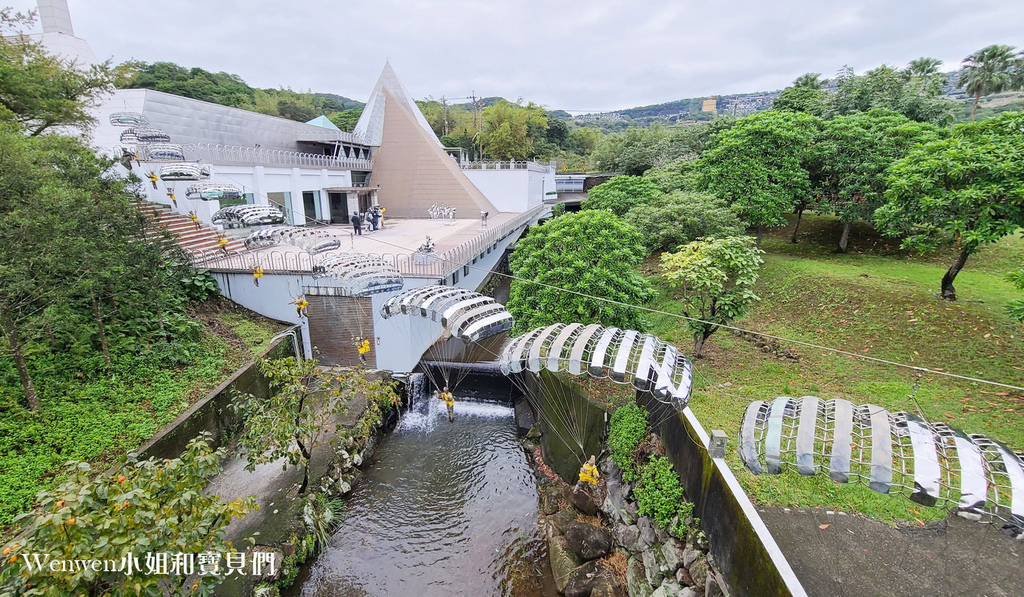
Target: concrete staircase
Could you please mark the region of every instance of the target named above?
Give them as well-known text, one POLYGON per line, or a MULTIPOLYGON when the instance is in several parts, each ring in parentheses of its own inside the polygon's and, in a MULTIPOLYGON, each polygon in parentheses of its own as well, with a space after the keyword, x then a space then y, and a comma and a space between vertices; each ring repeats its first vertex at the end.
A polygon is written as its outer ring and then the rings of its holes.
MULTIPOLYGON (((177 243, 184 249, 192 252, 215 251, 220 249, 219 241, 220 232, 203 224, 198 230, 189 217, 172 212, 170 206, 148 202, 142 202, 137 205, 139 211, 151 218, 160 226, 175 236, 177 243)), ((244 245, 239 239, 228 236, 229 241, 226 247, 229 252, 244 250, 244 245)))

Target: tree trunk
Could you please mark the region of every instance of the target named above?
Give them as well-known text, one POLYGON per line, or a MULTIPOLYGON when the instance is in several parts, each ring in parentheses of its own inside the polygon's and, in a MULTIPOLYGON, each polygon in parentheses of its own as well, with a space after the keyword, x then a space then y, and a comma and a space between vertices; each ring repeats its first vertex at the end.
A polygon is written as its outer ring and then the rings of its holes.
POLYGON ((706 339, 706 337, 702 334, 695 334, 694 358, 701 358, 703 349, 706 339))
POLYGON ((852 221, 848 221, 843 223, 843 228, 836 253, 846 253, 848 244, 850 229, 851 231, 852 221))
POLYGON ((976 92, 974 99, 972 107, 971 120, 974 121, 976 117, 976 112, 980 100, 981 92, 980 90, 976 92))
POLYGON ((973 249, 969 248, 963 248, 960 253, 957 260, 948 270, 942 278, 941 287, 941 295, 944 300, 956 301, 956 292, 953 284, 956 277, 964 266, 973 249))
POLYGON ((30 376, 16 329, 16 325, 10 314, 4 310, 0 310, 0 320, 14 358, 15 365, 25 396, 27 404, 32 411, 38 411, 40 407, 39 399, 30 376))
POLYGON ((761 226, 757 226, 756 229, 756 246, 759 247, 761 243, 763 236, 763 227, 761 226))
POLYGON ((802 215, 805 208, 802 206, 797 208, 797 213, 796 211, 798 217, 793 232, 791 239, 791 244, 798 244, 798 232, 802 219, 802 215))
POLYGON ((103 318, 100 310, 99 303, 93 295, 92 300, 92 304, 98 328, 102 352, 104 357, 105 366, 107 370, 113 369, 112 367, 107 339, 105 333, 103 318))
POLYGON ((311 451, 306 448, 302 441, 296 439, 296 443, 299 448, 304 460, 303 467, 303 480, 298 491, 298 495, 304 495, 308 486, 309 478, 309 470, 311 458, 311 451))

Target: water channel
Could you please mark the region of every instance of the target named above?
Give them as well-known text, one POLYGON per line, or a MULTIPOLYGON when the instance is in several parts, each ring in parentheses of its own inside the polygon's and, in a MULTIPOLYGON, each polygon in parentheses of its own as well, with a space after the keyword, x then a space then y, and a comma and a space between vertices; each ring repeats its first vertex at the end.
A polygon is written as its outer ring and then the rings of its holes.
POLYGON ((435 596, 466 595, 554 595, 540 527, 536 526, 537 494, 534 476, 522 449, 507 387, 473 384, 456 390, 455 422, 449 422, 443 402, 424 396, 416 400, 391 434, 383 439, 366 473, 346 500, 346 520, 323 553, 304 570, 288 595, 310 597, 409 595, 435 596))

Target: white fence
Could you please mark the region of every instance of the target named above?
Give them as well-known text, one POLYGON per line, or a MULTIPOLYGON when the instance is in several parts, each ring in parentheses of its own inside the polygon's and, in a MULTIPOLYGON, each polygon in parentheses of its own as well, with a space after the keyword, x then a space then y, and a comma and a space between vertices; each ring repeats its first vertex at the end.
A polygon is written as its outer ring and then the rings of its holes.
POLYGON ((346 170, 372 170, 371 160, 349 158, 282 150, 276 150, 253 147, 245 147, 216 144, 197 143, 184 146, 186 156, 191 160, 224 165, 271 165, 341 169, 346 170))

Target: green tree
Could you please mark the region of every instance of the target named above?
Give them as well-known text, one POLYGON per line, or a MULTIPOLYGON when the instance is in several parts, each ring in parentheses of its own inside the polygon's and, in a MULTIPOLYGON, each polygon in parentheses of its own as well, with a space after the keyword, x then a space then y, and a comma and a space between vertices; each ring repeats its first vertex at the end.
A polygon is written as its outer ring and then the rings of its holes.
POLYGON ((666 278, 671 286, 679 291, 683 314, 702 321, 689 321, 688 326, 694 334, 694 357, 701 357, 706 340, 721 327, 745 315, 754 302, 760 299, 753 291, 763 262, 760 256, 763 252, 752 246, 752 240, 746 237, 728 237, 724 238, 707 238, 684 245, 678 252, 664 254, 661 259, 666 278))
POLYGON ((695 167, 697 162, 693 159, 680 158, 661 167, 652 168, 643 174, 644 178, 656 184, 663 193, 670 193, 676 191, 696 191, 699 187, 699 177, 695 167))
POLYGON ((1013 71, 1015 64, 1016 52, 1013 46, 994 44, 981 49, 971 54, 962 61, 961 72, 958 81, 958 86, 965 89, 968 94, 973 96, 971 119, 975 119, 980 98, 986 95, 1020 87, 1016 83, 1013 71))
POLYGON ((772 110, 783 112, 801 112, 816 116, 821 116, 825 110, 826 93, 819 88, 804 86, 792 86, 783 90, 779 97, 772 102, 772 110))
POLYGON ((529 101, 526 106, 501 100, 482 111, 484 128, 481 138, 484 153, 493 159, 504 160, 524 160, 535 156, 535 142, 543 136, 547 129, 548 121, 545 110, 529 101))
POLYGON ((883 65, 857 77, 850 68, 843 68, 835 78, 835 90, 827 94, 825 116, 829 118, 877 109, 893 110, 914 121, 931 123, 943 126, 952 122, 955 111, 955 104, 943 94, 943 81, 940 75, 929 75, 924 63, 933 59, 922 58, 912 62, 905 70, 883 65))
POLYGON ((646 205, 641 205, 631 210, 623 219, 641 233, 646 248, 649 254, 667 250, 674 250, 682 245, 704 237, 727 237, 744 235, 745 226, 724 201, 712 195, 702 193, 677 191, 659 198, 646 205))
POLYGON ((282 359, 258 361, 259 371, 270 381, 270 396, 266 398, 245 394, 238 395, 231 406, 244 419, 244 430, 238 441, 239 445, 245 452, 248 463, 247 470, 253 470, 256 465, 286 458, 289 464, 302 467, 303 478, 298 494, 305 494, 309 480, 309 464, 314 450, 321 441, 330 435, 330 428, 347 409, 347 405, 359 394, 365 395, 376 402, 391 407, 392 386, 379 380, 370 381, 363 370, 329 372, 318 367, 315 360, 296 361, 294 356, 282 359))
MULTIPOLYGON (((1010 302, 1007 306, 1007 312, 1014 318, 1024 323, 1024 297, 1010 302)), ((1014 284, 1019 289, 1024 291, 1024 263, 1020 268, 1007 276, 1007 280, 1014 284)))
POLYGON ((800 76, 794 80, 792 86, 799 88, 806 88, 820 90, 828 81, 821 79, 821 73, 808 72, 800 76))
POLYGON ((610 212, 603 210, 592 210, 561 216, 534 228, 519 242, 510 260, 510 268, 514 275, 507 307, 515 318, 515 332, 521 333, 536 327, 562 322, 599 323, 609 326, 642 330, 646 324, 633 305, 643 305, 653 297, 653 290, 636 269, 646 254, 639 233, 610 212), (614 304, 595 299, 590 296, 616 301, 625 305, 614 304))
POLYGON ((0 9, 0 113, 0 120, 10 120, 19 124, 27 134, 35 136, 61 126, 85 127, 93 122, 90 110, 102 94, 111 88, 115 76, 107 64, 94 65, 86 69, 78 69, 68 60, 51 55, 20 31, 32 24, 33 18, 6 9, 0 9))
POLYGON ((353 131, 363 111, 362 107, 348 109, 343 111, 333 112, 328 115, 329 120, 343 131, 349 132, 353 131))
POLYGON ((734 126, 715 135, 698 162, 701 183, 704 188, 728 202, 743 220, 757 229, 757 239, 759 244, 765 227, 785 224, 785 214, 810 197, 811 183, 807 168, 811 139, 819 126, 820 120, 808 114, 767 111, 739 120, 734 126))
POLYGON ((885 203, 886 173, 890 165, 904 156, 915 145, 938 139, 941 130, 931 124, 915 122, 893 111, 873 110, 866 113, 856 113, 824 122, 815 137, 811 150, 816 156, 812 173, 816 191, 822 198, 822 204, 839 217, 843 225, 837 251, 846 252, 851 224, 858 219, 870 220, 876 209, 885 203))
POLYGON ((192 440, 178 459, 138 461, 133 454, 114 474, 97 473, 87 463, 69 462, 69 478, 55 489, 38 493, 38 510, 18 516, 18 521, 29 526, 26 532, 4 548, 4 565, 0 573, 0 593, 7 595, 34 595, 60 597, 67 595, 209 595, 223 578, 223 556, 234 549, 224 536, 228 523, 257 508, 254 497, 222 504, 217 495, 209 495, 202 490, 219 470, 225 449, 212 450, 207 433, 192 440), (163 552, 187 554, 212 553, 221 561, 221 573, 209 575, 169 574, 146 574, 146 555, 163 552), (109 560, 122 567, 135 557, 142 566, 142 571, 55 571, 46 566, 46 561, 109 560), (40 555, 41 570, 33 554, 40 555))
POLYGON ((978 248, 1010 234, 1024 225, 1024 113, 1007 113, 984 121, 957 125, 948 138, 930 142, 911 150, 903 159, 892 165, 886 193, 887 203, 876 211, 875 218, 882 231, 891 236, 904 236, 903 246, 921 250, 934 250, 940 243, 951 242, 958 248, 958 258, 942 278, 940 295, 947 300, 956 300, 954 280, 969 258, 978 248))
POLYGON ((603 183, 592 188, 588 193, 588 199, 581 203, 581 210, 591 210, 602 209, 610 211, 620 218, 637 206, 646 204, 661 195, 661 190, 652 182, 642 177, 622 175, 614 177, 603 183))

